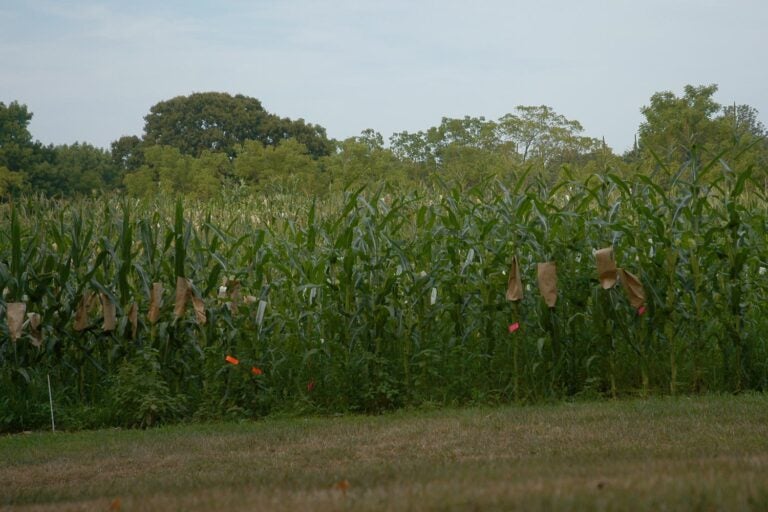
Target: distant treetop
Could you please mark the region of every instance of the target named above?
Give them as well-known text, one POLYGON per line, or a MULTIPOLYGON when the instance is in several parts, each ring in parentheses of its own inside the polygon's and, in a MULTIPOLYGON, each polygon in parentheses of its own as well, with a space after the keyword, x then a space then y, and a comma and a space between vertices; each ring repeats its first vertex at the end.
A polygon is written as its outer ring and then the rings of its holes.
POLYGON ((328 140, 325 129, 320 126, 310 124, 301 119, 295 121, 277 116, 266 111, 259 100, 239 94, 234 96, 219 92, 202 92, 162 101, 151 107, 150 112, 145 118, 144 141, 145 145, 164 145, 176 147, 181 153, 197 157, 204 151, 223 152, 233 157, 237 146, 248 140, 259 141, 266 145, 275 145, 284 139, 293 138, 305 145, 312 156, 316 158, 330 154, 334 147, 333 142, 328 140))

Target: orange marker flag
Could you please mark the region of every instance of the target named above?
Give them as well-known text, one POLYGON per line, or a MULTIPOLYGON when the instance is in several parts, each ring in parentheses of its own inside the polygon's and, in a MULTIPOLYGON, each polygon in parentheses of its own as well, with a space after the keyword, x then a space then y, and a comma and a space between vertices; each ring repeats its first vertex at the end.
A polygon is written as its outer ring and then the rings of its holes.
POLYGON ((251 369, 251 373, 256 376, 262 375, 263 373, 263 372, 260 368, 256 367, 252 367, 251 369))
POLYGON ((238 365, 239 364, 239 360, 235 358, 230 355, 225 356, 225 360, 229 363, 234 365, 238 365))
POLYGON ((335 489, 341 491, 343 495, 347 496, 346 495, 347 492, 351 486, 351 485, 348 480, 344 479, 345 480, 338 481, 334 486, 335 489))

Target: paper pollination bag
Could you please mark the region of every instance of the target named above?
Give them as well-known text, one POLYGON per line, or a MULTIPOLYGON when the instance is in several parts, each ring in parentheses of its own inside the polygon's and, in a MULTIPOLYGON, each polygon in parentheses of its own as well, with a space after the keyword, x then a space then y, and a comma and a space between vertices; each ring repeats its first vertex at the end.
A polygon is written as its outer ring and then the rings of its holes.
POLYGON ((116 309, 115 305, 107 295, 101 292, 100 297, 102 306, 103 318, 102 331, 114 331, 117 326, 116 309))
POLYGON ((203 325, 205 324, 207 320, 204 301, 196 295, 192 295, 192 301, 195 314, 195 318, 197 323, 203 325))
POLYGON ((612 288, 616 285, 618 277, 618 273, 612 246, 595 251, 595 254, 597 270, 600 283, 603 289, 608 289, 612 288))
POLYGON ((185 313, 187 302, 191 300, 193 307, 196 322, 199 324, 205 324, 207 320, 204 301, 195 291, 191 280, 187 278, 179 277, 177 279, 175 298, 174 314, 176 318, 182 317, 185 313))
POLYGON ((43 336, 41 327, 42 321, 42 316, 38 313, 32 312, 27 314, 30 330, 30 341, 35 348, 40 348, 43 343, 43 336))
POLYGON ((507 290, 506 293, 506 300, 511 301, 519 301, 523 299, 523 289, 519 264, 516 255, 513 259, 509 273, 507 290))
POLYGON ((637 309, 645 305, 646 297, 643 285, 639 278, 631 273, 623 269, 620 269, 621 282, 629 301, 633 308, 637 309))
POLYGON ((537 268, 539 291, 549 308, 554 308, 557 301, 557 270, 555 262, 547 262, 543 263, 538 263, 537 268))
POLYGON ((7 303, 7 309, 6 311, 9 334, 12 341, 18 340, 21 336, 26 310, 26 304, 22 302, 14 302, 12 303, 7 303))
POLYGON ((89 313, 95 297, 94 293, 90 291, 85 291, 79 302, 75 315, 74 326, 75 331, 83 331, 88 327, 89 313))
POLYGON ((241 285, 238 280, 229 280, 227 283, 228 294, 230 301, 230 309, 233 315, 237 313, 237 310, 241 300, 241 291, 240 293, 241 285))
POLYGON ((159 320, 160 310, 162 304, 163 284, 155 281, 152 285, 150 293, 150 304, 148 314, 148 318, 151 324, 155 324, 159 320))
POLYGON ((138 328, 138 306, 135 302, 131 304, 128 310, 127 317, 131 327, 131 338, 135 339, 137 334, 138 328))
POLYGON ((176 318, 183 316, 186 308, 186 304, 191 292, 191 282, 188 278, 180 277, 177 277, 175 297, 174 314, 176 318))

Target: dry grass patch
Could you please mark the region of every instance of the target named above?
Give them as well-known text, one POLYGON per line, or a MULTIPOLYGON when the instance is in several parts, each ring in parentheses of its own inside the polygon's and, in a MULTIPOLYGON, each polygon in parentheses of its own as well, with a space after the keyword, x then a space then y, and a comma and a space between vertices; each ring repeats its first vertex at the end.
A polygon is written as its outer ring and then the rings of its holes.
POLYGON ((639 509, 768 510, 768 397, 751 395, 522 407, 406 412, 382 416, 267 420, 255 423, 177 426, 146 431, 109 430, 77 433, 13 435, 0 438, 0 510, 107 510, 114 497, 120 497, 122 510, 519 510, 584 509, 615 510, 639 509), (348 480, 349 489, 334 484, 348 480))

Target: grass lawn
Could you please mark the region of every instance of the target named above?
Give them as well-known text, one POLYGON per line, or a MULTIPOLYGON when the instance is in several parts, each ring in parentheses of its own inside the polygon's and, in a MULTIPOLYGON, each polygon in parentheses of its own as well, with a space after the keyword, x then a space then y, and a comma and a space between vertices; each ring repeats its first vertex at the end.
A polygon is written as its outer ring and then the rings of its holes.
POLYGON ((692 510, 768 510, 768 394, 580 403, 521 407, 452 409, 401 412, 376 417, 354 416, 328 418, 272 419, 259 422, 185 425, 142 431, 109 430, 69 433, 33 433, 0 437, 0 511, 13 510, 259 510, 692 510))

